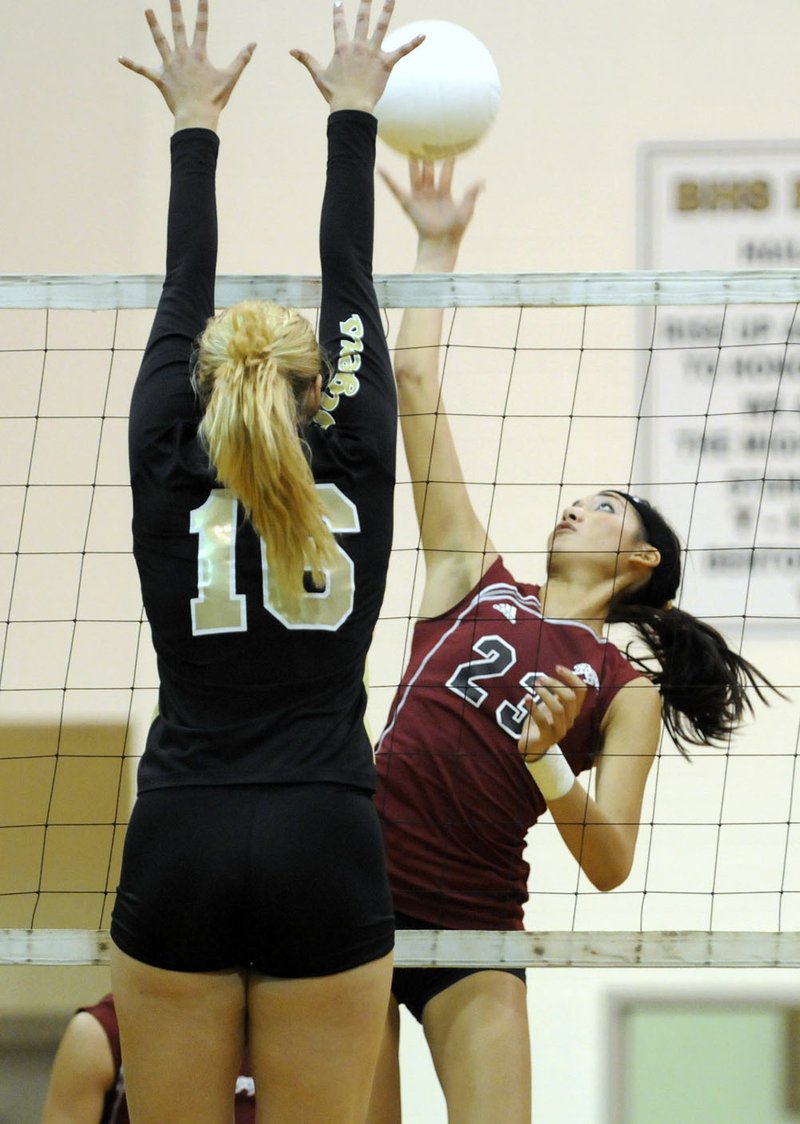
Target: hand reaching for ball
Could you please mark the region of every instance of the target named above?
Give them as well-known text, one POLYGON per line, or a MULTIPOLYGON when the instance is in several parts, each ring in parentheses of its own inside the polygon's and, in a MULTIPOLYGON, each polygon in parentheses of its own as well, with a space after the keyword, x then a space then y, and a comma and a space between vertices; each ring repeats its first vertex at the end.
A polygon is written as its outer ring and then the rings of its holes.
POLYGON ((421 242, 449 244, 457 248, 474 212, 477 197, 484 187, 482 182, 473 184, 458 202, 452 196, 452 185, 455 161, 453 157, 444 161, 437 180, 435 166, 431 163, 409 158, 410 189, 406 192, 384 169, 379 169, 379 173, 415 227, 421 242))

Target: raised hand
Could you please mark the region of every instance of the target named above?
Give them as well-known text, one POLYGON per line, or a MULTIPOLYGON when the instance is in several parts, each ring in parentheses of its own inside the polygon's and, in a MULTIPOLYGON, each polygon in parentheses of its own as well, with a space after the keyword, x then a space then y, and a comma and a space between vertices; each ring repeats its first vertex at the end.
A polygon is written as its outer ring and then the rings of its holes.
POLYGON ((518 743, 520 752, 527 762, 531 763, 539 759, 552 746, 558 743, 573 726, 584 703, 588 688, 584 680, 566 667, 558 666, 556 672, 558 677, 537 676, 535 690, 540 699, 537 703, 531 695, 522 703, 529 713, 518 743))
POLYGON ((455 162, 452 158, 443 162, 437 183, 435 164, 411 158, 409 162, 410 190, 404 191, 396 181, 381 169, 380 175, 417 230, 420 240, 449 243, 458 245, 473 215, 477 198, 485 185, 481 182, 473 184, 459 201, 454 200, 452 193, 452 184, 455 162))
POLYGON ((199 0, 193 42, 188 41, 180 0, 170 0, 174 47, 170 45, 153 11, 149 9, 144 13, 163 63, 160 72, 138 64, 123 56, 118 61, 128 69, 147 78, 158 88, 175 118, 176 129, 192 127, 204 127, 215 129, 220 114, 257 46, 253 41, 243 48, 227 68, 219 69, 210 64, 206 48, 208 29, 208 0, 199 0))
POLYGON ((305 66, 333 112, 342 109, 354 109, 371 112, 382 94, 394 65, 423 42, 424 36, 420 35, 393 51, 384 53, 382 47, 394 7, 394 0, 385 0, 371 36, 369 32, 371 0, 360 0, 353 37, 348 36, 342 0, 335 0, 333 14, 334 56, 325 69, 306 51, 294 49, 289 53, 305 66))

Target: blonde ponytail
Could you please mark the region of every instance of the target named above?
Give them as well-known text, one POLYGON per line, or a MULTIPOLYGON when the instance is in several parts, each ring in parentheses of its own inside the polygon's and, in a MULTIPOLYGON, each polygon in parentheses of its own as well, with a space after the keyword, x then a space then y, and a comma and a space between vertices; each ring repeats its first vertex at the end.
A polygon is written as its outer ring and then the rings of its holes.
POLYGON ((246 301, 210 320, 201 338, 195 381, 205 412, 198 431, 221 482, 240 500, 250 521, 266 545, 271 591, 276 601, 290 608, 304 593, 304 570, 311 569, 316 584, 322 584, 322 571, 333 559, 335 544, 297 428, 307 418, 306 403, 322 364, 322 355, 309 322, 297 312, 269 302, 246 301))

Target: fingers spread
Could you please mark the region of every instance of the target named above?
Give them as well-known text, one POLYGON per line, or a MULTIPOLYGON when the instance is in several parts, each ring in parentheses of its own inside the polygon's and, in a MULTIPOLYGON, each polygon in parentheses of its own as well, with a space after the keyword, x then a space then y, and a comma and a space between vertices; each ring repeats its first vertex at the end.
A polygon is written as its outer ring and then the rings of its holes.
POLYGON ((168 42, 158 22, 156 15, 152 10, 149 9, 144 13, 155 44, 164 63, 167 64, 171 56, 171 50, 168 42))
POLYGON ((208 0, 198 0, 198 7, 193 44, 195 46, 205 49, 207 41, 209 22, 209 15, 208 0))
POLYGON ((424 163, 419 159, 415 157, 409 157, 409 173, 412 190, 415 192, 419 190, 423 181, 424 163))
POLYGON ((471 219, 474 212, 478 196, 484 190, 485 184, 481 181, 468 189, 462 202, 462 209, 464 221, 467 222, 471 219))
MULTIPOLYGON (((376 49, 380 49, 387 32, 394 8, 394 0, 385 0, 373 32, 372 40, 372 44, 376 49)), ((369 13, 369 4, 362 4, 362 7, 367 6, 367 17, 369 13)))
POLYGON ((118 60, 121 65, 127 69, 148 79, 160 88, 162 84, 161 77, 148 68, 134 62, 130 59, 126 57, 120 57, 118 60))
POLYGON ((369 24, 371 0, 361 0, 357 14, 354 35, 354 40, 366 41, 369 24))
POLYGON ((305 67, 310 74, 315 84, 327 101, 330 101, 330 90, 327 84, 322 77, 322 68, 316 59, 307 52, 299 49, 293 49, 288 53, 305 67))
POLYGON ((257 45, 254 41, 241 50, 234 60, 229 69, 234 78, 234 84, 240 76, 252 57, 257 45))
POLYGON ((187 45, 187 41, 183 16, 180 0, 171 0, 171 7, 173 34, 176 48, 185 48, 187 45))
POLYGON ((439 183, 439 191, 448 195, 451 193, 455 164, 455 159, 451 157, 444 161, 441 168, 439 183))
POLYGON ((403 207, 407 202, 407 198, 405 194, 393 178, 383 169, 379 167, 378 172, 390 191, 403 207))
POLYGON ((318 69, 318 65, 309 53, 300 49, 291 49, 289 52, 291 56, 301 63, 306 69, 313 72, 313 70, 318 69))
POLYGON ((347 29, 345 15, 342 0, 334 0, 333 17, 333 22, 334 42, 337 46, 342 43, 347 41, 347 29))
POLYGON ((390 68, 394 66, 397 62, 418 48, 425 40, 425 35, 417 35, 411 40, 388 55, 390 68))

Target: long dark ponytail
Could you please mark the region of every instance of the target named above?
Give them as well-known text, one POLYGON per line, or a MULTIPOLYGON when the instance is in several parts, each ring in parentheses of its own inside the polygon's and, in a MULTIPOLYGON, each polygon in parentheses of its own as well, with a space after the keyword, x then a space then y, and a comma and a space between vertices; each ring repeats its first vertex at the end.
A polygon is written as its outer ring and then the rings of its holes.
POLYGON ((662 695, 664 724, 681 752, 688 757, 687 745, 706 745, 726 742, 746 715, 753 712, 753 694, 766 703, 767 689, 780 693, 758 669, 729 647, 722 634, 702 620, 672 605, 681 578, 681 549, 678 537, 663 517, 648 501, 624 492, 617 492, 633 506, 641 520, 646 541, 660 552, 661 559, 645 586, 626 592, 613 602, 608 617, 608 623, 625 623, 633 627, 649 650, 650 656, 627 655, 631 662, 651 678, 662 695))

